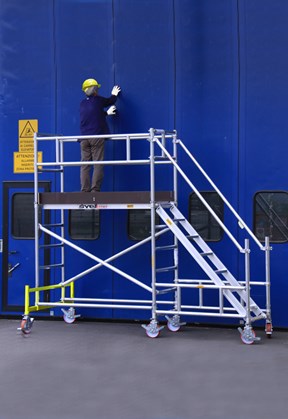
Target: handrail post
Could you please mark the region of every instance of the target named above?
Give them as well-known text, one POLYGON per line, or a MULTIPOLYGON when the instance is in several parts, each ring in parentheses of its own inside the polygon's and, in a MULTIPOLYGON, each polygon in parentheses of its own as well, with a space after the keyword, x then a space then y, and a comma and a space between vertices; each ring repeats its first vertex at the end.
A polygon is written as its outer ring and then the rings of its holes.
MULTIPOLYGON (((175 234, 174 237, 174 247, 175 245, 174 254, 174 266, 176 266, 176 270, 174 272, 174 280, 175 284, 178 284, 179 276, 179 267, 178 269, 179 261, 179 256, 178 239, 175 234)), ((177 169, 173 164, 173 185, 174 197, 174 201, 178 207, 178 173, 177 169)), ((178 286, 176 290, 175 305, 175 309, 180 311, 181 307, 181 303, 182 299, 181 290, 178 286)), ((177 151, 178 153, 177 144, 177 132, 175 131, 173 135, 172 143, 173 147, 173 157, 175 161, 176 163, 177 161, 177 156, 178 158, 177 151)))
MULTIPOLYGON (((178 173, 177 169, 175 165, 173 165, 173 185, 174 197, 174 201, 178 203, 178 173)), ((173 135, 173 141, 172 139, 173 145, 173 156, 175 160, 176 163, 178 159, 178 152, 177 143, 178 145, 177 137, 177 133, 175 130, 175 132, 173 135)))
MULTIPOLYGON (((65 187, 64 166, 60 164, 64 162, 64 143, 61 139, 57 138, 56 139, 56 147, 59 151, 58 152, 58 163, 60 163, 59 167, 61 171, 60 172, 60 191, 64 193, 65 187)), ((62 265, 61 270, 61 282, 64 283, 65 279, 65 250, 63 245, 60 251, 61 251, 61 261, 62 265)), ((60 226, 61 235, 63 238, 65 233, 64 224, 64 217, 65 217, 63 208, 60 211, 60 220, 61 228, 60 226)), ((61 297, 63 301, 65 298, 65 289, 64 286, 61 290, 61 297)))
POLYGON ((270 266, 270 252, 272 249, 270 246, 270 241, 268 236, 266 236, 265 239, 265 268, 266 282, 266 308, 267 320, 271 322, 271 300, 270 291, 271 287, 270 266))
MULTIPOLYGON (((161 135, 161 142, 164 148, 166 148, 166 142, 165 131, 163 131, 161 135)), ((163 150, 161 150, 161 157, 165 157, 163 150)))
POLYGON ((151 277, 152 299, 152 321, 157 321, 156 312, 157 307, 156 298, 156 285, 155 287, 156 281, 156 251, 155 228, 155 160, 154 137, 154 129, 151 127, 149 131, 150 135, 149 141, 150 139, 150 205, 151 227, 151 277))
POLYGON ((131 144, 130 137, 131 136, 127 135, 126 140, 126 160, 129 161, 131 160, 131 144))
MULTIPOLYGON (((38 148, 37 133, 34 133, 34 235, 35 263, 35 283, 36 287, 39 287, 39 226, 38 199, 39 193, 38 186, 39 188, 38 181, 38 148)), ((39 301, 39 291, 35 295, 35 305, 37 305, 39 301)))
POLYGON ((251 314, 250 309, 251 311, 250 302, 250 256, 249 239, 245 239, 245 275, 246 295, 246 326, 251 326, 251 314))

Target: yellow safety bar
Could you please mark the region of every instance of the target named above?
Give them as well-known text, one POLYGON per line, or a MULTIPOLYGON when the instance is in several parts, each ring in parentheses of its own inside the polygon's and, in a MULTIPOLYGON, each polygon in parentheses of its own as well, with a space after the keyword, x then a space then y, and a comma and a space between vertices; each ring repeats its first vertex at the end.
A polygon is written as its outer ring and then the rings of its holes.
POLYGON ((75 290, 74 286, 74 282, 69 283, 71 284, 62 285, 60 284, 45 286, 36 287, 32 288, 28 285, 25 286, 25 308, 24 315, 29 315, 30 312, 43 310, 53 307, 48 305, 46 306, 40 306, 36 303, 39 301, 39 293, 42 291, 57 289, 61 288, 61 295, 62 299, 65 299, 65 288, 69 286, 70 286, 70 298, 74 298, 74 294, 75 290), (34 306, 30 306, 30 295, 31 293, 35 293, 35 301, 36 301, 34 306))

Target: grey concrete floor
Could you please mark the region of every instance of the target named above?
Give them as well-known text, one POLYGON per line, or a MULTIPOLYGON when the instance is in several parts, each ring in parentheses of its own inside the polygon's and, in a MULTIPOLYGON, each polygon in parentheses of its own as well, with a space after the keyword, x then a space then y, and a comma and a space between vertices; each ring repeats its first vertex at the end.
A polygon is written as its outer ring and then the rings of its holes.
POLYGON ((83 322, 68 325, 63 322, 36 320, 30 335, 25 336, 16 332, 20 321, 2 319, 0 323, 0 419, 174 419, 259 419, 288 419, 288 332, 274 332, 272 339, 267 339, 263 330, 256 333, 263 338, 259 344, 245 345, 241 342, 238 331, 233 329, 183 327, 180 332, 173 333, 165 329, 157 339, 148 339, 139 324, 83 322))

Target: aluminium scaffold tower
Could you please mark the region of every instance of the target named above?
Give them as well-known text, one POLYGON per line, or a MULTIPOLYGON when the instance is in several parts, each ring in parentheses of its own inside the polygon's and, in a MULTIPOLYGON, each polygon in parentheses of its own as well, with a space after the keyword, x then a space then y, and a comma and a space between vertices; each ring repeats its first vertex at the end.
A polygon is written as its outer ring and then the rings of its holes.
MULTIPOLYGON (((111 135, 108 141, 121 141, 125 143, 125 158, 121 160, 94 162, 66 161, 64 150, 72 142, 91 137, 54 136, 34 135, 34 170, 35 260, 35 285, 32 289, 28 284, 25 288, 25 309, 20 328, 25 335, 31 332, 34 319, 29 314, 52 307, 61 307, 66 323, 73 323, 78 315, 75 309, 79 307, 94 308, 117 308, 134 310, 143 309, 151 312, 150 323, 142 325, 148 337, 155 338, 164 326, 159 324, 158 317, 166 317, 168 329, 175 332, 185 323, 181 321, 181 316, 200 316, 239 319, 245 326, 238 328, 242 341, 246 344, 250 344, 258 340, 252 327, 253 323, 258 320, 264 319, 266 335, 271 338, 272 332, 270 293, 270 254, 271 248, 267 237, 263 246, 257 238, 179 138, 176 131, 159 130, 151 128, 148 133, 111 135), (64 211, 68 209, 84 209, 91 211, 121 209, 149 209, 151 216, 151 232, 150 236, 104 260, 80 247, 64 237, 64 211), (123 165, 131 166, 140 165, 148 166, 150 170, 150 191, 82 193, 84 192, 64 192, 64 174, 67 167, 80 166, 84 164, 123 165), (235 277, 183 215, 178 207, 178 175, 182 177, 226 234, 242 256, 245 269, 245 277, 242 281, 235 277), (147 299, 101 299, 76 297, 74 282, 104 266, 147 292, 147 299), (179 165, 177 156, 180 151, 187 155, 190 161, 200 172, 219 196, 235 218, 239 227, 246 232, 248 237, 242 246, 204 198, 179 165), (142 280, 114 266, 113 261, 141 246, 150 244, 151 260, 151 278, 149 286, 142 280), (94 266, 67 279, 65 271, 65 247, 69 247, 95 262, 94 266), (261 281, 250 281, 250 252, 249 237, 264 254, 265 279, 261 281), (179 262, 179 251, 185 251, 199 266, 205 275, 205 279, 181 278, 179 262), (40 193, 38 184, 40 174, 50 172, 60 177, 59 192, 40 193), (156 189, 157 171, 159 167, 166 167, 172 171, 172 190, 160 191, 156 189), (46 266, 40 266, 40 252, 48 248, 60 253, 60 262, 46 266), (45 160, 38 162, 38 152, 43 142, 53 143, 55 147, 55 158, 51 161, 45 160), (146 159, 133 159, 131 143, 142 140, 148 146, 146 159), (60 222, 48 225, 41 223, 40 209, 60 212, 60 222), (261 308, 257 302, 251 298, 251 287, 265 287, 265 308, 261 308), (58 281, 53 285, 46 285, 41 274, 46 269, 52 270, 58 268, 58 281), (171 255, 172 265, 163 267, 156 266, 159 252, 166 252, 171 255), (204 304, 203 294, 207 289, 217 294, 217 304, 210 306, 204 304), (183 304, 182 300, 187 290, 197 293, 198 304, 183 304), (44 299, 45 291, 58 290, 61 296, 56 302, 44 299), (53 239, 53 243, 41 245, 40 240, 41 233, 53 239), (167 235, 173 238, 162 246, 157 245, 156 240, 167 235), (163 281, 160 277, 160 272, 168 274, 163 281), (159 218, 163 224, 156 223, 156 213, 159 218)), ((108 136, 96 136, 107 139, 108 136)))

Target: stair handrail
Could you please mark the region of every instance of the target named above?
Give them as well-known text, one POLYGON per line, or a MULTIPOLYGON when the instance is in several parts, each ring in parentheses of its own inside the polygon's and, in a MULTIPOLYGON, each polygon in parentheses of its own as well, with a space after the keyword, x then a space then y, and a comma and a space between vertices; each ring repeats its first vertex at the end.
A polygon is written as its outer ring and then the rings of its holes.
MULTIPOLYGON (((152 138, 158 145, 166 156, 174 166, 184 179, 186 182, 196 194, 203 204, 218 223, 241 253, 245 253, 247 251, 242 247, 234 236, 229 230, 207 202, 195 186, 180 167, 178 164, 168 151, 156 137, 152 138)), ((238 220, 239 227, 244 228, 253 240, 254 240, 261 250, 266 250, 266 249, 257 238, 239 215, 234 209, 225 197, 199 164, 194 157, 190 152, 184 145, 180 139, 176 139, 175 141, 180 145, 209 182, 220 196, 238 220)))
POLYGON ((265 248, 259 240, 245 222, 242 218, 233 207, 227 199, 216 185, 209 176, 196 159, 183 143, 179 138, 177 141, 193 162, 203 175, 218 194, 233 214, 236 218, 238 220, 239 226, 240 228, 244 228, 261 250, 265 250, 265 248))

